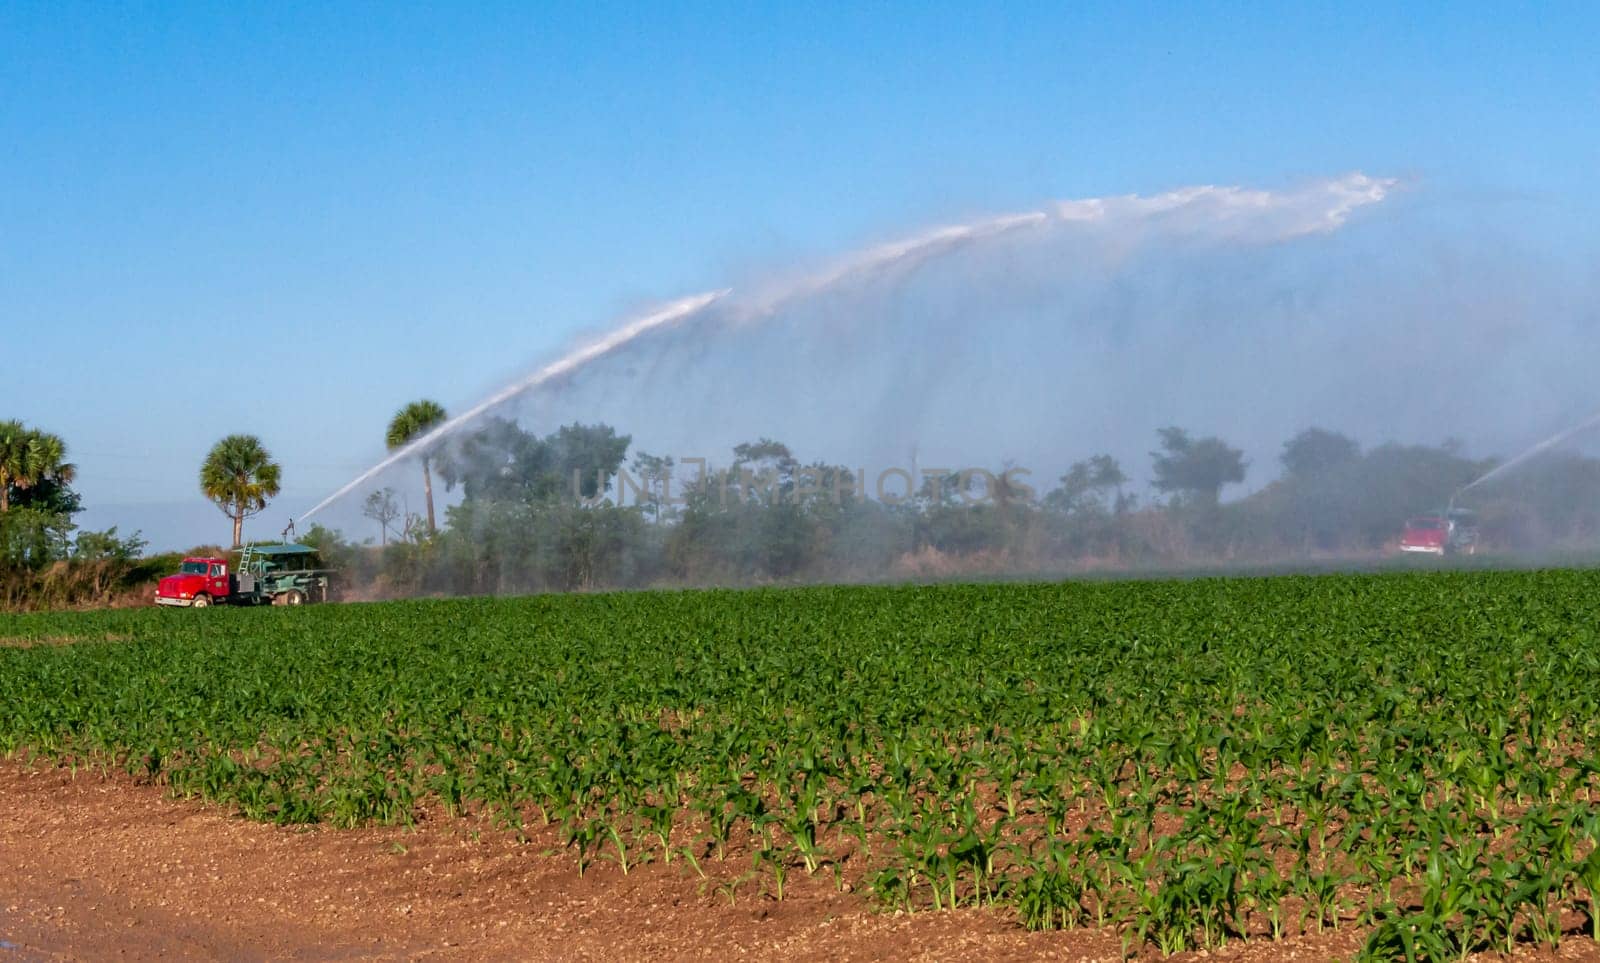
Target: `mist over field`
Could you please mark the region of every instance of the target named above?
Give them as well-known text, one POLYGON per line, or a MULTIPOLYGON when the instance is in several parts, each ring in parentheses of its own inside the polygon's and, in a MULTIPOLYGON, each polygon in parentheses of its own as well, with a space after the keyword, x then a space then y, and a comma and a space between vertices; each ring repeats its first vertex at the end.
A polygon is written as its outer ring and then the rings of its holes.
MULTIPOLYGON (((307 517, 305 495, 289 497, 250 524, 254 538, 274 537, 292 517, 324 524, 358 541, 374 533, 361 501, 378 489, 392 489, 403 517, 424 508, 416 455, 425 450, 448 457, 492 418, 509 418, 537 437, 571 424, 608 425, 629 439, 628 459, 643 453, 674 458, 677 493, 701 470, 730 467, 734 446, 767 438, 782 443, 800 463, 823 462, 863 474, 868 496, 934 469, 1012 469, 1025 492, 1043 500, 1072 465, 1099 455, 1116 459, 1134 504, 1163 502, 1151 470, 1160 430, 1172 425, 1241 450, 1244 478, 1223 483, 1221 501, 1237 501, 1281 478, 1284 442, 1312 426, 1337 432, 1370 449, 1385 444, 1443 447, 1474 462, 1509 458, 1600 408, 1590 385, 1600 328, 1595 307, 1600 278, 1576 250, 1564 261, 1537 256, 1534 231, 1519 219, 1538 215, 1541 201, 1437 193, 1426 180, 1354 172, 1272 185, 1202 186, 1045 203, 1032 210, 938 218, 869 239, 856 250, 769 261, 748 255, 706 293, 674 292, 525 367, 528 373, 483 398, 440 391, 453 419, 324 499, 307 517)), ((169 549, 214 539, 215 509, 176 502, 130 508, 91 505, 84 518, 91 528, 107 508, 169 549)), ((1455 477, 1439 494, 1389 506, 1390 525, 1443 502, 1455 477)), ((464 494, 446 479, 435 493, 442 519, 464 494)), ((480 384, 482 374, 442 367, 441 383, 480 384)), ((1595 440, 1581 431, 1554 451, 1589 451, 1595 440)), ((1571 492, 1569 516, 1584 495, 1571 492)))
MULTIPOLYGON (((1268 187, 1214 185, 1043 203, 1035 208, 930 223, 844 252, 767 264, 750 258, 716 287, 640 306, 477 399, 445 398, 447 410, 299 516, 290 534, 320 545, 366 597, 679 585, 831 581, 1329 562, 1362 566, 1401 549, 1409 518, 1456 507, 1482 514, 1428 552, 1516 553, 1518 565, 1549 551, 1586 553, 1600 546, 1600 460, 1585 458, 1594 403, 1586 363, 1600 340, 1580 263, 1530 257, 1523 229, 1504 220, 1520 204, 1430 193, 1427 182, 1354 172, 1268 187), (432 483, 437 532, 424 512, 423 464, 432 483)), ((264 515, 254 537, 272 537, 283 522, 264 515)))
POLYGON ((517 413, 530 425, 600 420, 618 426, 653 451, 714 457, 739 441, 772 436, 810 455, 866 465, 902 462, 916 449, 925 462, 992 465, 1009 458, 1049 475, 1079 457, 1106 450, 1138 466, 1160 427, 1171 424, 1219 435, 1251 452, 1256 486, 1272 475, 1276 447, 1301 428, 1319 424, 1368 442, 1465 440, 1478 454, 1505 453, 1596 407, 1584 359, 1597 345, 1580 312, 1556 296, 1554 280, 1515 272, 1487 251, 1407 251, 1403 210, 1329 235, 1244 247, 1175 242, 1122 251, 1078 238, 953 253, 913 273, 788 310, 760 324, 722 326, 707 336, 661 338, 528 402, 517 413))
MULTIPOLYGON (((634 450, 727 464, 733 445, 766 437, 786 443, 802 461, 820 459, 877 474, 887 468, 1020 466, 1041 495, 1071 463, 1102 452, 1117 457, 1137 488, 1147 481, 1157 429, 1171 425, 1218 437, 1245 451, 1249 472, 1224 498, 1255 490, 1278 476, 1281 445, 1312 425, 1341 432, 1363 443, 1452 444, 1474 457, 1508 456, 1596 408, 1588 360, 1599 345, 1592 274, 1528 256, 1508 219, 1515 209, 1474 199, 1431 197, 1427 184, 1353 174, 1275 188, 1204 188, 1059 204, 1016 226, 903 254, 938 230, 812 265, 744 269, 726 295, 668 325, 652 329, 491 409, 539 435, 570 423, 605 423, 632 437, 634 450)), ((350 519, 348 504, 327 517, 350 519)))

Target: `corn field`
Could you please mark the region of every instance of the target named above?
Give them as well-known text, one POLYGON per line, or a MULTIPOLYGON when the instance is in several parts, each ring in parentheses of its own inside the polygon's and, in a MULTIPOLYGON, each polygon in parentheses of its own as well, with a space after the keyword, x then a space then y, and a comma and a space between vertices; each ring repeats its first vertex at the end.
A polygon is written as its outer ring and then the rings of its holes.
POLYGON ((1430 959, 1600 937, 1600 770, 1593 744, 1600 725, 1600 573, 1557 571, 972 586, 868 587, 430 600, 289 609, 0 615, 0 755, 118 769, 263 821, 347 825, 410 822, 425 810, 477 814, 515 827, 552 826, 581 872, 602 861, 627 872, 644 862, 672 863, 730 899, 778 899, 799 873, 863 887, 882 907, 920 912, 993 905, 1029 928, 1115 927, 1130 950, 1160 954, 1356 927, 1370 957, 1430 959))

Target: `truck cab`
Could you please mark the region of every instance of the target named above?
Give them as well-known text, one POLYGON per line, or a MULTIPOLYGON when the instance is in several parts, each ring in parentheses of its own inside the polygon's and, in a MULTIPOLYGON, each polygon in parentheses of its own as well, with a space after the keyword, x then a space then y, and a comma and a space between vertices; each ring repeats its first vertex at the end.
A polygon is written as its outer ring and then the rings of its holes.
POLYGON ((196 557, 183 558, 178 573, 160 578, 155 602, 161 605, 202 608, 214 604, 228 601, 231 591, 229 562, 222 557, 196 557))

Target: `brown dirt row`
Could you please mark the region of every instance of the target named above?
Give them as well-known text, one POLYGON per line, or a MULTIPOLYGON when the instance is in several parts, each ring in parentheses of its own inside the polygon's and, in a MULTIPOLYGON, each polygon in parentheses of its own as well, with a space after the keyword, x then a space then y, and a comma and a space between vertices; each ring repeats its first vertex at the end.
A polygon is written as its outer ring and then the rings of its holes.
MULTIPOLYGON (((551 834, 536 833, 524 840, 479 819, 437 819, 412 829, 384 827, 355 830, 279 827, 244 821, 217 807, 165 798, 160 789, 119 777, 0 761, 0 960, 283 959, 595 960, 722 959, 934 960, 1119 959, 1120 943, 1114 932, 1027 933, 1001 911, 887 914, 859 894, 839 893, 828 880, 793 878, 781 903, 747 889, 732 903, 680 861, 642 865, 625 876, 614 863, 598 863, 582 875, 551 834)), ((1360 945, 1361 935, 1347 930, 1312 939, 1233 944, 1207 957, 1253 961, 1347 957, 1360 945)), ((1560 959, 1597 959, 1593 943, 1565 941, 1560 959)))

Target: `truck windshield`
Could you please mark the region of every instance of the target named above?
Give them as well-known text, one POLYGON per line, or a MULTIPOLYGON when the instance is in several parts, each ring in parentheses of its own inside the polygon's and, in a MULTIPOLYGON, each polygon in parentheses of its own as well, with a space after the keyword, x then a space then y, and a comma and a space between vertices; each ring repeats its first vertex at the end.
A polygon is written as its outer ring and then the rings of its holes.
POLYGON ((180 570, 180 574, 194 574, 203 575, 207 573, 207 563, 203 562, 186 562, 181 563, 180 570))

